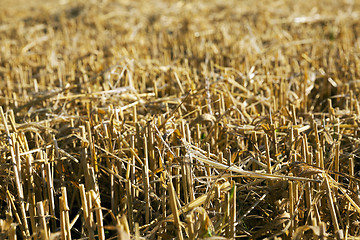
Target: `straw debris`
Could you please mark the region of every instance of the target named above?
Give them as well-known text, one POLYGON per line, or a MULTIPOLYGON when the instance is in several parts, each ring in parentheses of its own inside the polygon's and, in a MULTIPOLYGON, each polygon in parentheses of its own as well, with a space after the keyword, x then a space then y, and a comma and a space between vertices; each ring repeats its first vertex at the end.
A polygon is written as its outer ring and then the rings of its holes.
POLYGON ((360 237, 359 161, 360 157, 360 80, 360 1, 219 1, 144 1, 103 0, 47 1, 2 0, 0 11, 0 239, 276 239, 354 239, 360 237))

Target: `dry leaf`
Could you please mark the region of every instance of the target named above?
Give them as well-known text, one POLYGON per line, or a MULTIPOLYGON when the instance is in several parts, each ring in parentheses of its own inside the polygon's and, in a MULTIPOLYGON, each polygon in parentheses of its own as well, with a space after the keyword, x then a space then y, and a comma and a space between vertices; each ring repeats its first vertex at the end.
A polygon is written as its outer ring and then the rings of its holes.
POLYGON ((297 176, 302 177, 308 177, 312 176, 316 174, 322 173, 325 171, 317 167, 307 164, 303 162, 294 162, 289 165, 289 167, 292 173, 297 176))
POLYGON ((189 125, 194 126, 197 124, 205 124, 203 123, 207 124, 210 123, 211 127, 216 122, 216 118, 213 115, 207 113, 203 114, 199 116, 189 125))

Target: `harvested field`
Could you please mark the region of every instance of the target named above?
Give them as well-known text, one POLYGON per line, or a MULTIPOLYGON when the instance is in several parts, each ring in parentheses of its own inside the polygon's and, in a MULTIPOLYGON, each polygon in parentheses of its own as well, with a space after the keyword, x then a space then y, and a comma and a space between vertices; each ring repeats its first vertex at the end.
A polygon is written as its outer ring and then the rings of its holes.
POLYGON ((50 1, 0 0, 0 239, 273 239, 359 239, 360 235, 360 98, 360 2, 349 0, 294 1, 290 0, 268 1, 230 1, 212 0, 188 1, 68 0, 50 1))

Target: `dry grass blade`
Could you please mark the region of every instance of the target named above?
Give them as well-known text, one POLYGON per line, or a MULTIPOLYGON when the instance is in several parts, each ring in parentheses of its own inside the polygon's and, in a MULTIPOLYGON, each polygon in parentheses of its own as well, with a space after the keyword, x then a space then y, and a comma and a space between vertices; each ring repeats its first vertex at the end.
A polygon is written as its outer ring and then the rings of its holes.
POLYGON ((174 222, 175 226, 177 229, 177 235, 178 239, 183 240, 182 225, 180 221, 179 216, 180 215, 177 207, 177 203, 176 199, 175 192, 172 182, 170 181, 168 184, 168 191, 170 194, 170 204, 174 217, 174 222))
POLYGON ((324 182, 326 191, 327 191, 328 200, 328 204, 330 211, 332 220, 334 225, 333 224, 335 234, 337 239, 342 239, 344 238, 343 234, 343 230, 339 228, 338 216, 337 216, 334 204, 333 194, 330 188, 330 186, 329 181, 327 177, 325 177, 325 181, 324 182))

